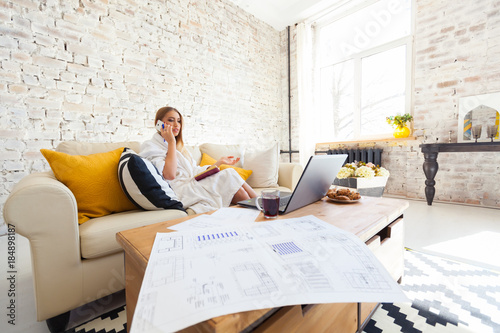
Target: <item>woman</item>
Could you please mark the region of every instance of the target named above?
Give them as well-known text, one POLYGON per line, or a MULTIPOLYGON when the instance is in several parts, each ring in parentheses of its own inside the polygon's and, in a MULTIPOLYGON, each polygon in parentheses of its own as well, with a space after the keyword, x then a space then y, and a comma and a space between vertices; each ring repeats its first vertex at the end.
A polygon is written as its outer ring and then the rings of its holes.
MULTIPOLYGON (((151 161, 162 174, 164 179, 168 180, 170 185, 182 203, 185 209, 190 208, 197 213, 201 213, 228 206, 242 200, 246 200, 258 196, 255 192, 238 174, 234 169, 229 168, 198 181, 194 179, 197 174, 207 169, 208 166, 198 167, 191 155, 184 146, 182 132, 183 118, 179 111, 171 107, 163 107, 156 112, 155 125, 160 119, 164 124, 161 129, 154 134, 151 140, 144 142, 141 147, 141 156, 151 161)), ((214 165, 218 166, 222 164, 234 165, 240 160, 231 156, 220 158, 214 165)))

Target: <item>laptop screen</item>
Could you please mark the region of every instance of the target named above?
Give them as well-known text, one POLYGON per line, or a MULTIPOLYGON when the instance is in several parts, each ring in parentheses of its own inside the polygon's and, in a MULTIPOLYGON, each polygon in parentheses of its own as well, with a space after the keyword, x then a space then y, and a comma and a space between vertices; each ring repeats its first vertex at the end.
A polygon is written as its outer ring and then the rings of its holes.
POLYGON ((284 213, 287 213, 317 201, 324 197, 335 179, 338 172, 347 158, 347 154, 340 154, 336 155, 315 155, 311 156, 292 194, 284 213))

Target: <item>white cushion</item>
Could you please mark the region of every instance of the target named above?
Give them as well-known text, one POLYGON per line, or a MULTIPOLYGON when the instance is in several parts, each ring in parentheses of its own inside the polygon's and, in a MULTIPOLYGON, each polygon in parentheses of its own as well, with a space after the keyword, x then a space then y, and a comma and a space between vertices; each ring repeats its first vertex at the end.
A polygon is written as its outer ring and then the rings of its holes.
POLYGON ((198 146, 190 146, 184 145, 185 149, 190 153, 197 165, 199 165, 201 161, 202 155, 198 146))
POLYGON ((241 159, 234 165, 238 167, 242 167, 244 162, 244 158, 245 148, 240 145, 230 145, 218 144, 207 143, 200 145, 200 149, 201 153, 204 153, 217 160, 218 160, 222 157, 229 156, 233 156, 241 159))
POLYGON ((174 192, 169 185, 163 178, 153 164, 148 160, 142 158, 129 148, 125 148, 121 156, 118 167, 118 176, 122 189, 128 198, 137 206, 147 210, 174 209, 182 210, 182 204, 178 199, 174 192))
POLYGON ((86 155, 98 153, 102 153, 124 147, 128 147, 135 151, 135 152, 139 152, 140 148, 140 142, 134 141, 125 142, 105 143, 95 143, 72 141, 65 141, 58 144, 56 151, 64 153, 71 155, 86 155))
POLYGON ((275 143, 272 147, 259 151, 250 151, 245 153, 243 168, 248 169, 253 171, 252 175, 247 179, 247 183, 252 187, 278 187, 279 156, 279 144, 275 143))

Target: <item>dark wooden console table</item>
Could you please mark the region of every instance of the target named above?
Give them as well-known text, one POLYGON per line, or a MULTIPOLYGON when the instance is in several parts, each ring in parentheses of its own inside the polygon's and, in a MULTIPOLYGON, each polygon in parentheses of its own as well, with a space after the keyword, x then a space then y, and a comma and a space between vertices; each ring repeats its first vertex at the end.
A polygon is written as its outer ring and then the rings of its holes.
POLYGON ((426 178, 425 185, 426 183, 425 193, 428 205, 432 205, 435 192, 435 183, 434 179, 437 173, 438 169, 437 157, 439 152, 500 152, 500 142, 480 142, 476 143, 446 143, 424 144, 419 145, 424 156, 423 168, 426 178))

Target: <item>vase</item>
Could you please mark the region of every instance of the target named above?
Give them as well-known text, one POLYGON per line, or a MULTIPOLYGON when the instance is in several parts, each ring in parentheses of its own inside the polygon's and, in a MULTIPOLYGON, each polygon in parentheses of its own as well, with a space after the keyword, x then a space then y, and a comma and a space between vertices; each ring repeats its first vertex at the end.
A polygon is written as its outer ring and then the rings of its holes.
POLYGON ((387 181, 389 177, 376 176, 370 179, 366 178, 353 177, 343 178, 344 179, 335 178, 333 185, 352 188, 356 189, 362 196, 379 197, 383 195, 387 181))
POLYGON ((409 136, 410 134, 410 130, 408 127, 404 126, 402 127, 396 127, 393 134, 395 138, 405 138, 409 136))

